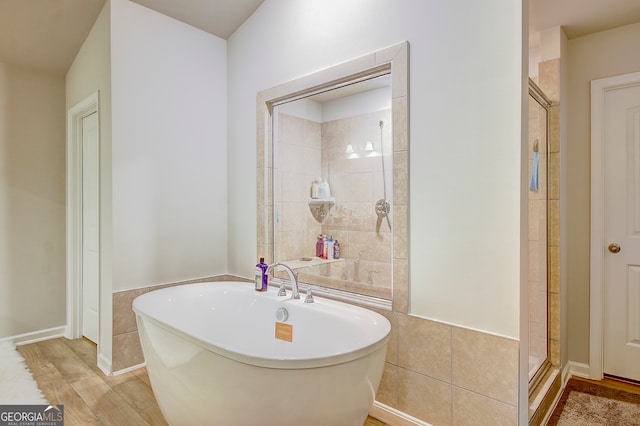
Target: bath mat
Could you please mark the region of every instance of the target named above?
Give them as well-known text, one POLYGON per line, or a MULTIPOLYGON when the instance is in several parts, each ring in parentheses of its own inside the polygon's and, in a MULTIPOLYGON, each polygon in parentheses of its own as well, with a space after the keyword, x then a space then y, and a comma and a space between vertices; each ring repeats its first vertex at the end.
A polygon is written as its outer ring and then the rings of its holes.
POLYGON ((0 405, 17 404, 47 404, 47 402, 28 369, 22 356, 17 352, 12 342, 0 342, 0 405))
POLYGON ((640 395, 635 394, 572 378, 568 383, 548 423, 551 426, 568 426, 581 425, 598 426, 603 425, 640 426, 640 395))

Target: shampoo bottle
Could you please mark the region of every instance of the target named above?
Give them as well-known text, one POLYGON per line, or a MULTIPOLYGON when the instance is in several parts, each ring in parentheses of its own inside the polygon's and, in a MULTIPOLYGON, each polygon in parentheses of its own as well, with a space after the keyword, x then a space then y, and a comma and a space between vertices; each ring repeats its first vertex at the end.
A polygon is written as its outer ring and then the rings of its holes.
POLYGON ((334 259, 340 259, 340 245, 338 239, 334 240, 334 259))
POLYGON ((324 259, 328 259, 328 240, 325 235, 323 238, 323 253, 322 258, 324 259))
POLYGON ((268 287, 268 276, 266 272, 268 265, 264 263, 264 258, 260 258, 260 262, 256 265, 255 276, 255 291, 266 291, 268 287))
POLYGON ((334 241, 332 236, 331 235, 328 241, 327 255, 327 259, 334 259, 334 241))
POLYGON ((316 247, 316 257, 322 258, 323 256, 324 245, 323 238, 322 234, 319 234, 317 238, 316 247))

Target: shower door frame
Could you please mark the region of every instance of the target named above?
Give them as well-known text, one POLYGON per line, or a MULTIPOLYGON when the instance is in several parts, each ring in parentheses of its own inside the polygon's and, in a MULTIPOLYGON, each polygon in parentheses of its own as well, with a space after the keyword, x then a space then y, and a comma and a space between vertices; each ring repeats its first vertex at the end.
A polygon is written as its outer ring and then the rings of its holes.
POLYGON ((545 138, 546 150, 545 154, 547 161, 545 184, 546 186, 546 200, 547 204, 545 212, 546 212, 546 257, 547 266, 546 271, 547 304, 546 315, 546 344, 547 342, 546 356, 534 374, 529 380, 529 396, 541 381, 552 365, 550 361, 549 328, 549 270, 548 266, 549 256, 549 165, 550 143, 550 129, 549 122, 550 116, 549 109, 552 103, 546 96, 533 80, 529 79, 528 93, 545 111, 545 138))

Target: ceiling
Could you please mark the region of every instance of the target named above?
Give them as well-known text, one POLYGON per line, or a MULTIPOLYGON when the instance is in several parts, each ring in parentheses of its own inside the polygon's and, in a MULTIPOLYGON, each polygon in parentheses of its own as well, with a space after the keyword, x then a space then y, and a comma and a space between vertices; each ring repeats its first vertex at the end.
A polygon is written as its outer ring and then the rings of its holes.
POLYGON ((640 22, 640 0, 529 0, 529 15, 530 33, 537 33, 543 30, 555 27, 562 26, 565 33, 569 39, 633 23, 640 22))
POLYGON ((226 39, 259 7, 263 0, 138 0, 131 0, 134 2, 161 13, 222 38, 226 39))
MULTIPOLYGON (((68 70, 104 5, 106 0, 0 0, 0 61, 48 71, 64 75, 68 70)), ((226 39, 259 7, 263 0, 132 0, 135 2, 220 37, 226 39)))
POLYGON ((66 73, 104 4, 106 0, 0 0, 0 61, 62 74, 66 73))
MULTIPOLYGON (((105 0, 0 0, 0 61, 41 69, 60 74, 65 74, 105 3, 105 0)), ((529 0, 530 18, 530 32, 535 33, 548 28, 562 26, 569 39, 595 32, 640 21, 640 0, 529 0)), ((184 22, 225 39, 229 37, 261 4, 263 0, 131 0, 137 3, 184 22)))

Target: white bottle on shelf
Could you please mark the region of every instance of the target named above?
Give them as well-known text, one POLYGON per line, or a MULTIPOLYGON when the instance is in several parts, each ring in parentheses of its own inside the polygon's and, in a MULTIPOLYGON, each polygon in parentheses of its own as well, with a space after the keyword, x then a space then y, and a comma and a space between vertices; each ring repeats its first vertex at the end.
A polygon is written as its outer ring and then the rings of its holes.
POLYGON ((332 236, 329 237, 327 248, 327 259, 331 260, 334 259, 334 241, 332 236))
POLYGON ((320 178, 318 177, 313 180, 311 185, 310 192, 310 198, 315 199, 319 198, 319 195, 321 183, 320 178))
POLYGON ((318 198, 322 199, 326 199, 330 198, 331 195, 330 191, 330 187, 326 179, 324 179, 320 185, 319 188, 318 194, 318 198))

